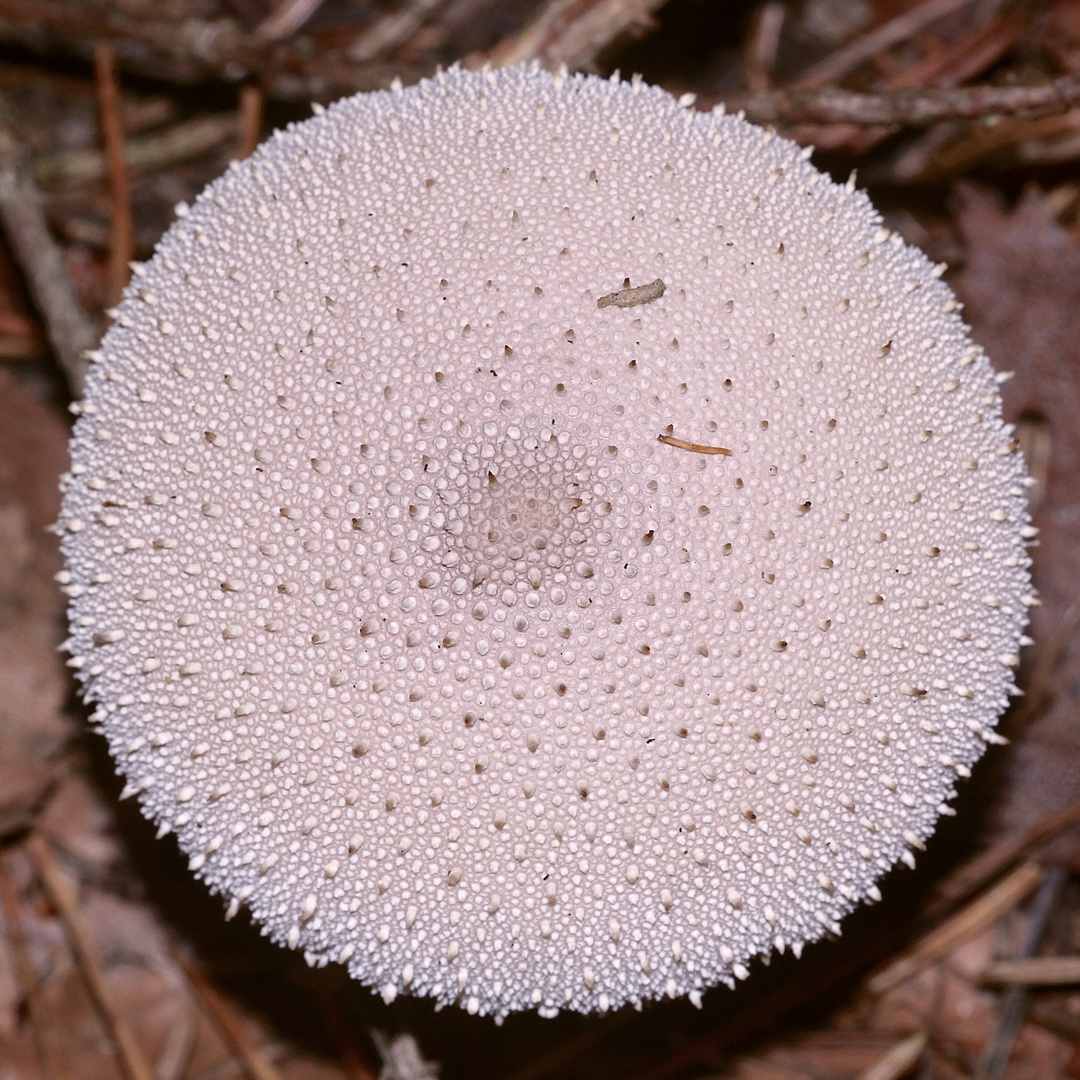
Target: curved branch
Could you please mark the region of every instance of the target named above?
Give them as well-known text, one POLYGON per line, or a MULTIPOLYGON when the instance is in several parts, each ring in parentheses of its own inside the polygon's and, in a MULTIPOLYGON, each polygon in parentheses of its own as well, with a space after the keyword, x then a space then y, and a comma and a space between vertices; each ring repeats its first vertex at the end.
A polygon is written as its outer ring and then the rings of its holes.
POLYGON ((1031 118, 1063 112, 1080 104, 1080 76, 1068 75, 1040 85, 999 86, 984 84, 965 87, 935 88, 905 88, 879 93, 860 93, 832 87, 808 91, 763 91, 729 97, 723 101, 728 108, 742 110, 748 119, 756 123, 881 125, 911 127, 928 127, 947 121, 1007 115, 1031 118))

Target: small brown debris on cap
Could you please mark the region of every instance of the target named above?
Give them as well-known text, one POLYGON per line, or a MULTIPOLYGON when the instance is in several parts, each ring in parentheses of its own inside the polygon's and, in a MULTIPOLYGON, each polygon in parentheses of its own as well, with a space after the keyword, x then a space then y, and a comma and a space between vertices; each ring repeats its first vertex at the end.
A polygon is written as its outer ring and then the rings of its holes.
POLYGON ((597 307, 602 308, 614 305, 623 308, 627 308, 652 302, 662 297, 665 291, 666 286, 662 279, 658 278, 647 284, 629 288, 629 277, 625 281, 625 287, 619 291, 600 297, 597 301, 597 307))
POLYGON ((678 448, 702 454, 731 456, 733 451, 729 448, 699 444, 686 441, 669 434, 659 434, 656 441, 678 448))

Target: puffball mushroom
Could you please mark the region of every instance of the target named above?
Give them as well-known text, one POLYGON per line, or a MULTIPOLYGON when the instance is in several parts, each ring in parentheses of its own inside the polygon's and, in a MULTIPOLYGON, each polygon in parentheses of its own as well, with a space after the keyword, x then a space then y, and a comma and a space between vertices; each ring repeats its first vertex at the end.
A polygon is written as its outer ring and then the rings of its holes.
POLYGON ((96 359, 75 431, 62 519, 71 610, 70 659, 128 786, 209 886, 315 965, 337 960, 390 1001, 403 990, 500 1018, 515 1009, 602 1011, 745 978, 752 958, 819 938, 875 888, 875 879, 924 841, 988 739, 1010 690, 1029 597, 1024 471, 985 355, 973 345, 939 269, 885 228, 864 195, 817 172, 794 143, 641 83, 519 69, 447 72, 408 90, 358 95, 282 132, 207 188, 137 271, 96 359))

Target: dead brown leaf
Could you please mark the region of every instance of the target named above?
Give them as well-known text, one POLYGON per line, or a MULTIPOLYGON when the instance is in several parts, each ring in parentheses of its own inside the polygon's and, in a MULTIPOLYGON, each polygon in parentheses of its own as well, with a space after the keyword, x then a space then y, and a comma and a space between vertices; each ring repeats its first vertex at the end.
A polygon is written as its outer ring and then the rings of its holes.
MULTIPOLYGON (((1043 432, 1049 453, 1037 467, 1047 481, 1033 521, 1041 530, 1032 573, 1043 605, 1032 610, 1031 634, 1041 646, 1051 639, 1080 593, 1080 284, 1080 242, 1056 220, 1041 191, 1030 187, 1010 213, 990 191, 969 184, 959 187, 959 228, 966 245, 966 265, 956 284, 975 334, 999 370, 1015 370, 1015 377, 1002 388, 1009 422, 1033 425, 1043 432)), ((1006 830, 1023 829, 1045 813, 1080 800, 1080 727, 1075 723, 1080 696, 1080 645, 1074 633, 1063 645, 1059 662, 1050 675, 1046 708, 1029 717, 1009 756, 1005 797, 998 823, 1006 830)), ((1080 840, 1075 829, 1052 847, 1050 856, 1080 868, 1080 840)), ((1024 662, 1030 671, 1039 646, 1024 662)))
POLYGON ((63 601, 51 577, 61 566, 55 538, 45 531, 58 512, 57 478, 66 464, 66 429, 54 412, 20 385, 12 373, 0 371, 0 836, 24 826, 53 779, 53 759, 70 730, 61 713, 68 686, 57 645, 62 639, 63 601))

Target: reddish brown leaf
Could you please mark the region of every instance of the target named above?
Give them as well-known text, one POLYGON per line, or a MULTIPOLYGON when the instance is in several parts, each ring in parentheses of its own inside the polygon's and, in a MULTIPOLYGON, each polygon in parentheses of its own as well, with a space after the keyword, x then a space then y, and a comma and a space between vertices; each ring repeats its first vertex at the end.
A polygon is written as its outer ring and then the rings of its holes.
POLYGON ((66 464, 66 429, 52 411, 20 386, 12 373, 0 371, 0 688, 0 836, 24 825, 53 778, 53 757, 70 730, 61 713, 68 686, 57 645, 62 638, 62 599, 52 578, 60 565, 56 542, 45 530, 58 513, 57 477, 66 464))
MULTIPOLYGON (((1041 529, 1039 546, 1033 550, 1035 582, 1043 605, 1032 610, 1031 632, 1039 644, 1024 664, 1029 672, 1036 666, 1040 648, 1048 647, 1080 590, 1080 243, 1056 221, 1039 189, 1028 189, 1010 214, 987 190, 967 184, 960 189, 959 225, 967 247, 966 265, 956 284, 977 339, 984 345, 998 370, 1015 370, 1015 378, 1003 386, 1007 419, 1039 435, 1030 441, 1039 460, 1031 462, 1034 472, 1046 479, 1033 522, 1041 529)), ((1074 633, 1061 642, 1061 657, 1041 686, 1027 688, 1047 703, 1042 711, 1020 708, 1028 720, 1010 755, 1002 826, 1019 829, 1030 825, 1039 815, 1080 800, 1080 727, 1076 720, 1080 694, 1080 645, 1074 633)), ((1080 867, 1080 836, 1075 832, 1055 845, 1055 856, 1080 867)))

